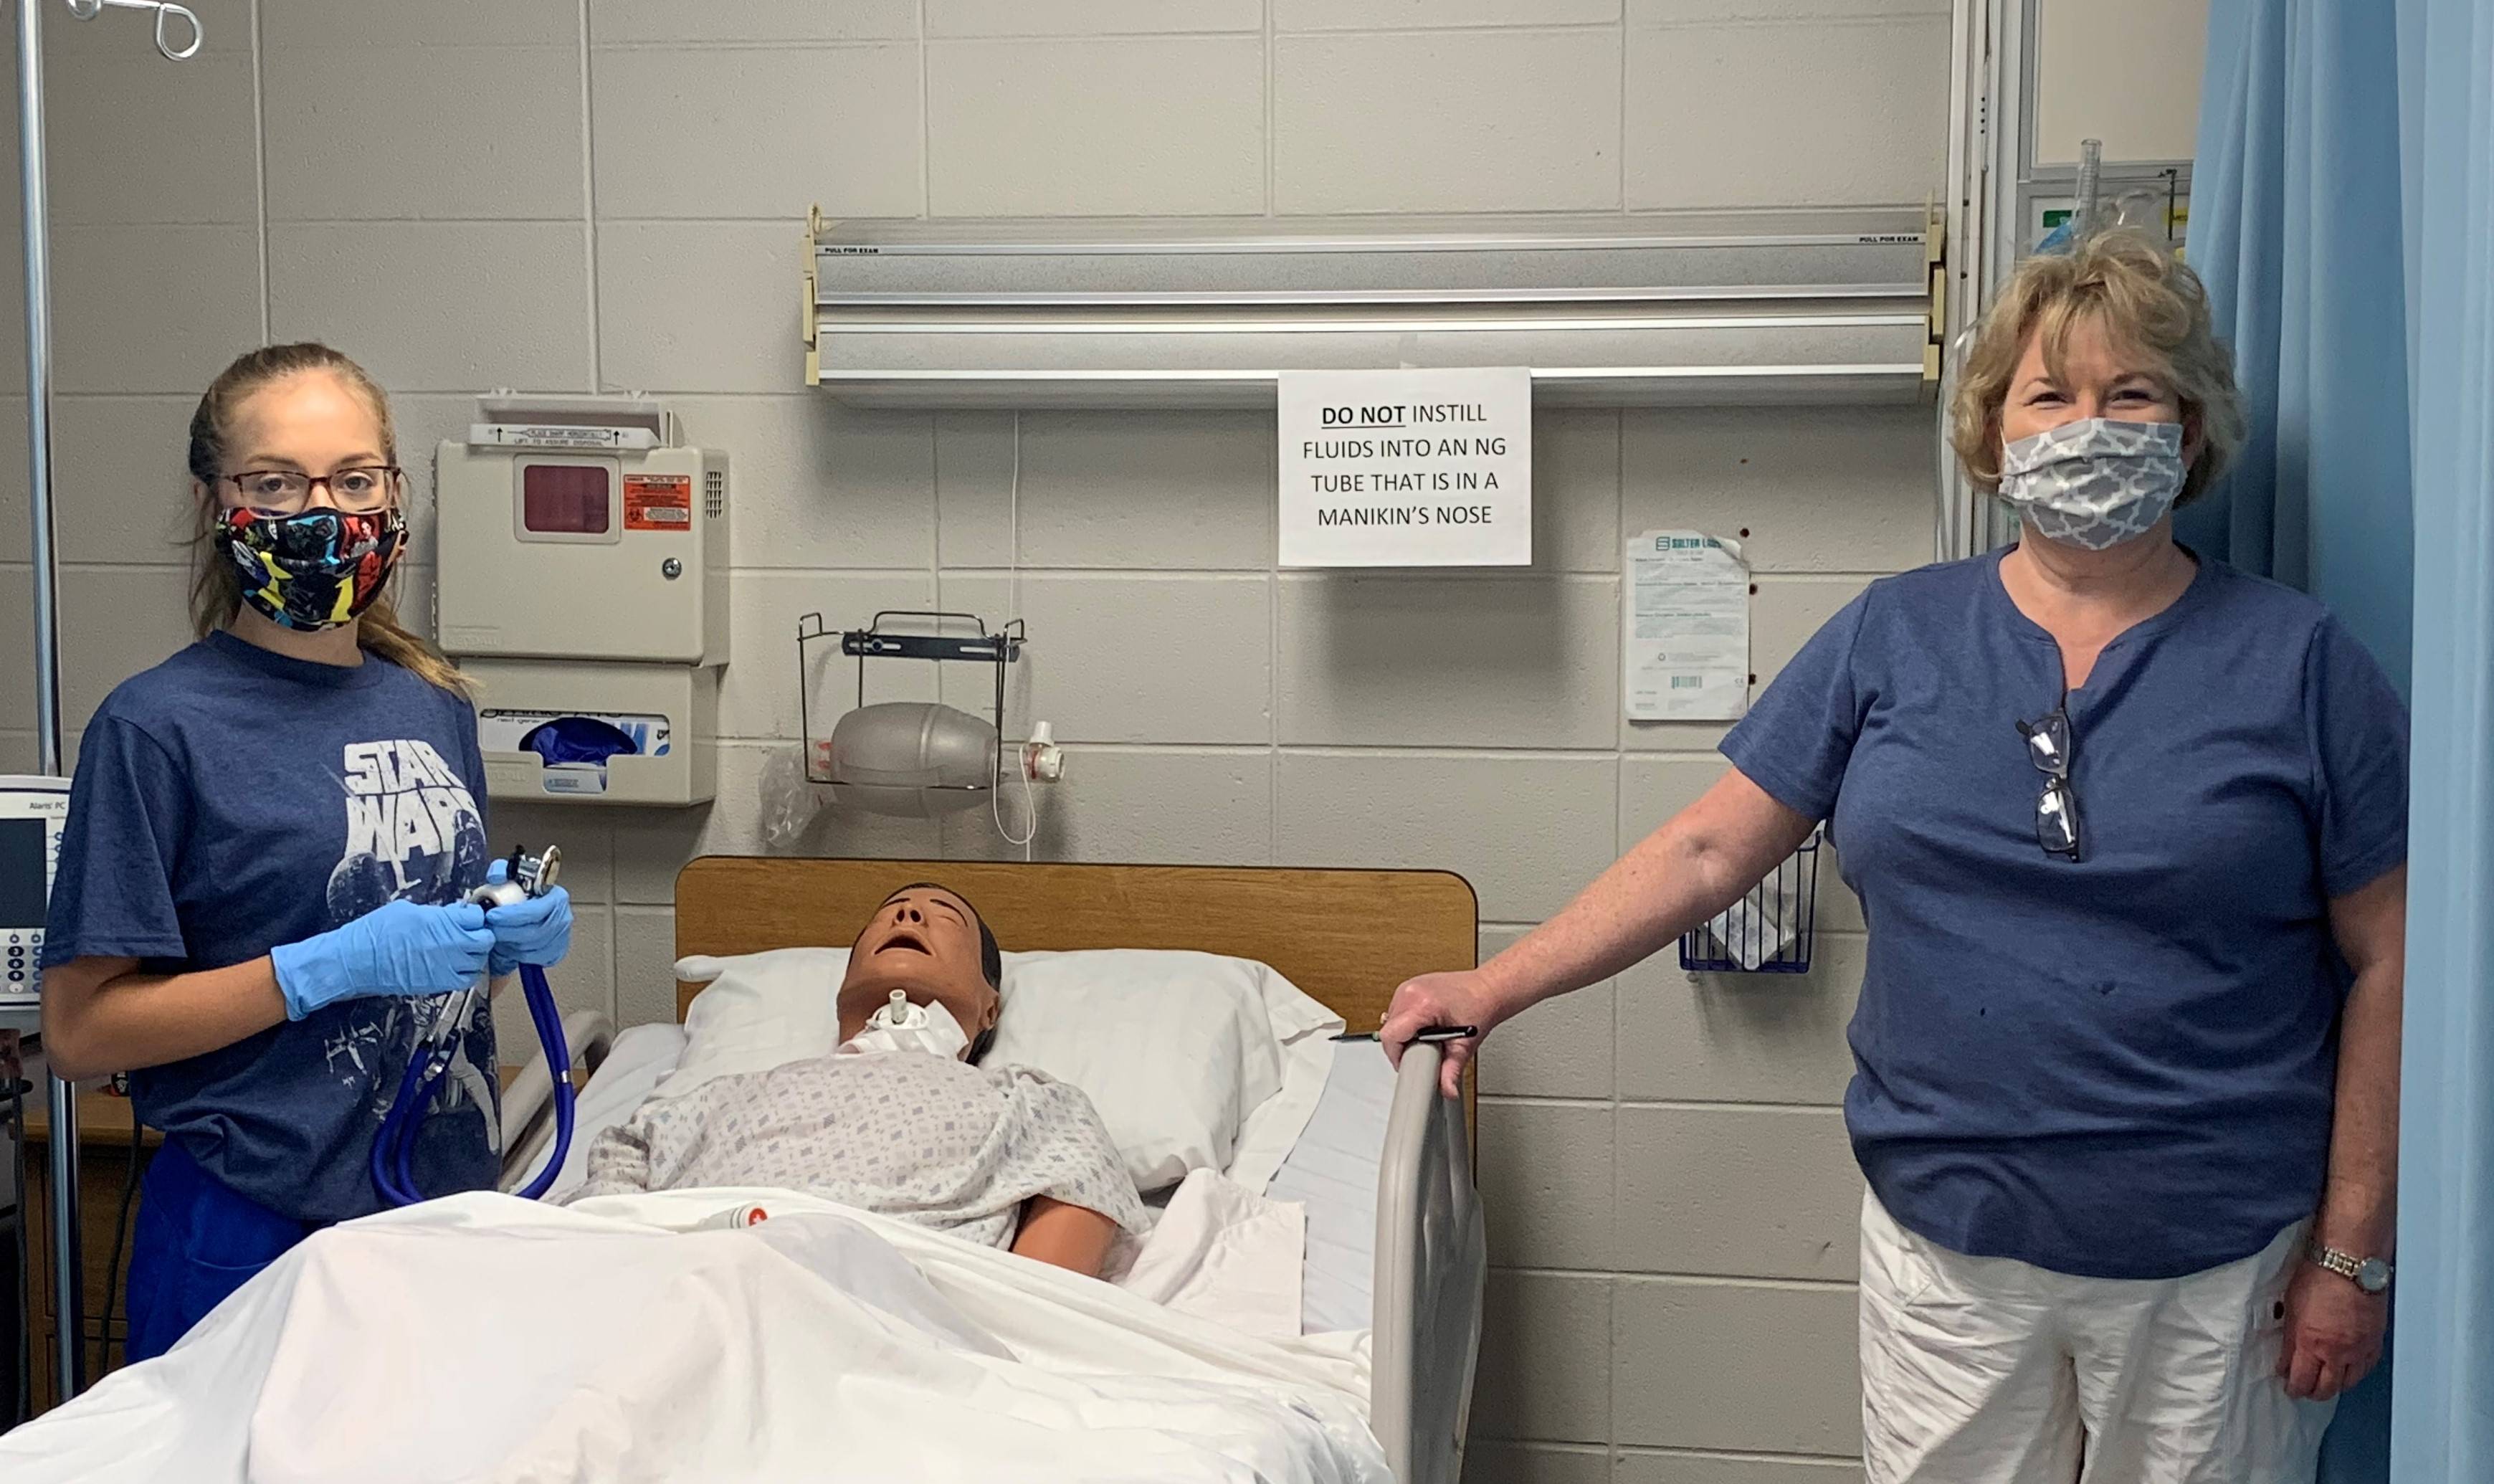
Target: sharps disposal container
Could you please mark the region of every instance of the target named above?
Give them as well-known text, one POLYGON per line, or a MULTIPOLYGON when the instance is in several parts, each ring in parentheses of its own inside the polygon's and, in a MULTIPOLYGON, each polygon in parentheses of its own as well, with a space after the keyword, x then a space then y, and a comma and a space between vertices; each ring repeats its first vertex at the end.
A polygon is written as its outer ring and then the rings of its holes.
POLYGON ((729 650, 729 464, 724 452, 684 445, 673 411, 643 397, 494 395, 482 397, 468 438, 438 446, 439 554, 437 614, 440 644, 479 685, 480 741, 493 798, 686 805, 715 796, 717 688, 729 650))

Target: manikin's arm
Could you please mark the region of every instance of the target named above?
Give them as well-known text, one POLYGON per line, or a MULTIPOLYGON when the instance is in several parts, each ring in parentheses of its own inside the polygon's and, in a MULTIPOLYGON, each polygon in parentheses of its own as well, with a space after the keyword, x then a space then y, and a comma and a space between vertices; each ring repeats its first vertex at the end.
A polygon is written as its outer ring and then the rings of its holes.
POLYGON ((1094 1278, 1099 1276, 1116 1233, 1116 1225, 1108 1217, 1081 1206, 1071 1204, 1042 1196, 1028 1200, 1012 1249, 1013 1253, 1094 1278))
POLYGON ((647 1117, 652 1105, 646 1103, 629 1119, 601 1133, 590 1147, 583 1184, 571 1196, 564 1197, 566 1202, 595 1196, 643 1193, 658 1187, 654 1185, 653 1158, 647 1117))

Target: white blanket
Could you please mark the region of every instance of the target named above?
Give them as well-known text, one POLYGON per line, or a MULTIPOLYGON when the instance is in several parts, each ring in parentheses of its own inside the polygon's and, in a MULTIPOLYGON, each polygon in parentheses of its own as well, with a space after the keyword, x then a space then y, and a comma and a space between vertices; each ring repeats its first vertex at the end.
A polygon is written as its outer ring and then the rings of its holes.
POLYGON ((1302 1334, 1302 1259, 1307 1248, 1307 1221, 1301 1204, 1272 1200, 1212 1169, 1196 1169, 1177 1187, 1148 1236, 1140 1243, 1119 1242, 1103 1275, 1125 1290, 1169 1309, 1220 1323, 1260 1338, 1283 1341, 1302 1334))
POLYGON ((1364 1334, 1269 1341, 1021 1257, 786 1192, 707 1190, 603 1198, 564 1210, 492 1195, 462 1196, 320 1232, 240 1290, 168 1355, 111 1376, 83 1399, 0 1439, 0 1475, 13 1483, 122 1481, 707 1480, 1262 1480, 1389 1484, 1382 1454, 1365 1426, 1369 1357, 1364 1334), (768 1203, 772 1219, 746 1230, 684 1230, 743 1199, 768 1203))

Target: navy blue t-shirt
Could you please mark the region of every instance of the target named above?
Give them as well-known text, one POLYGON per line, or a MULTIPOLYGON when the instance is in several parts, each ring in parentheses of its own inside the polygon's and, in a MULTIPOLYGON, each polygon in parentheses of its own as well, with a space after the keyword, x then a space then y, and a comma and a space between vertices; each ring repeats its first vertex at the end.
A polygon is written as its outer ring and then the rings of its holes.
POLYGON ((2179 600, 2114 640, 2068 701, 2083 859, 2046 855, 2034 832, 2041 775, 2016 724, 2047 715, 2064 697, 2058 646, 2009 599, 1993 554, 1878 581, 1827 624, 1772 684, 1721 747, 1739 771, 1796 812, 1826 821, 1869 924, 1868 965, 1849 1037, 1858 1067, 1845 1105, 1854 1150, 1876 1195, 1901 1224, 1951 1250, 2104 1279, 2175 1277, 2250 1256, 2319 1204, 2332 1117, 2337 1016, 2350 978, 2327 923, 2327 901, 2371 883, 2406 859, 2407 711, 2379 667, 2316 600, 2206 559, 2179 600))
MULTIPOLYGON (((290 659, 218 631, 117 687, 96 713, 81 742, 46 937, 46 966, 83 956, 135 956, 149 973, 227 967, 328 930, 397 898, 450 904, 484 879, 488 838, 473 783, 484 777, 473 712, 468 702, 370 652, 353 668, 290 659)), ((347 1219, 379 1209, 366 1161, 412 1047, 446 1009, 443 998, 349 998, 214 1052, 132 1074, 137 1109, 224 1184, 281 1214, 314 1223, 347 1219)), ((499 1171, 499 1093, 491 1018, 480 995, 417 1146, 413 1170, 428 1195, 491 1187, 499 1171)))

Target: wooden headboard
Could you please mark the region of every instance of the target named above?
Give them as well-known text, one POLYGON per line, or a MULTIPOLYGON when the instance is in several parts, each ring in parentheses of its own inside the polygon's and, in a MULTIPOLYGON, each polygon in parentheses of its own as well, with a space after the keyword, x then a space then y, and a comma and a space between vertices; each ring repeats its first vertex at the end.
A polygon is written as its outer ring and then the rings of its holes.
MULTIPOLYGON (((676 879, 677 956, 736 954, 798 946, 846 947, 895 889, 920 881, 939 882, 970 899, 1007 951, 1143 948, 1193 950, 1262 960, 1340 1015, 1351 1030, 1374 1029, 1396 985, 1415 974, 1474 966, 1477 957, 1476 899, 1465 879, 1444 871, 703 857, 688 863, 676 879)), ((679 1018, 701 985, 678 984, 679 1018)))

